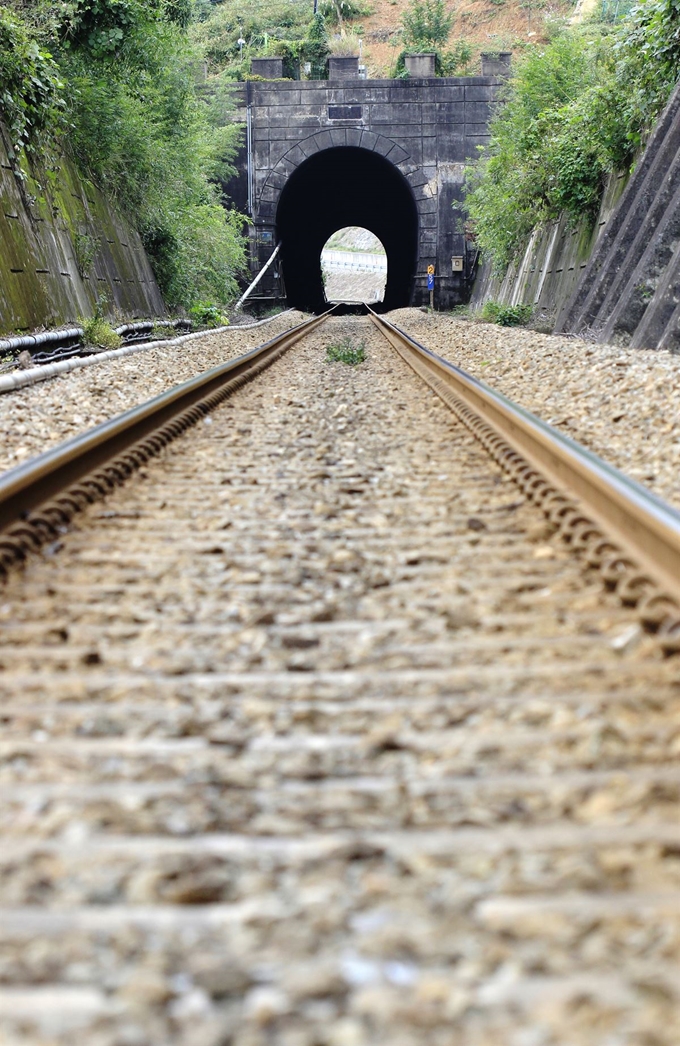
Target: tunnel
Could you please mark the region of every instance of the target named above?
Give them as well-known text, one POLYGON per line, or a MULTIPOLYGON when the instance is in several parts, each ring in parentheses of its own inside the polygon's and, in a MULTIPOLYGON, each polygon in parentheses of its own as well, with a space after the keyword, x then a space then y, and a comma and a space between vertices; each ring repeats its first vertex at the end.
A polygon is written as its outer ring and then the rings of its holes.
POLYGON ((361 226, 373 232, 383 244, 387 255, 387 280, 382 310, 408 306, 410 302, 418 252, 418 212, 411 188, 399 169, 378 153, 355 147, 336 147, 316 153, 305 161, 291 174, 280 195, 276 216, 277 239, 281 244, 281 265, 288 304, 303 311, 322 312, 326 306, 320 260, 322 248, 331 233, 347 226, 361 226))

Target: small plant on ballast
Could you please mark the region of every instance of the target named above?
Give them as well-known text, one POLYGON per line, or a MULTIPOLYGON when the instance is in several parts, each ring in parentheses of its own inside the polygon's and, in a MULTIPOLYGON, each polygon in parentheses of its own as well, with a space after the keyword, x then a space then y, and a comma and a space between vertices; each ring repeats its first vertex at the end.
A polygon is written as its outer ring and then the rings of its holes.
POLYGON ((122 339, 103 317, 103 311, 109 303, 107 297, 102 295, 95 305, 94 316, 80 320, 83 330, 83 338, 86 345, 95 347, 105 350, 110 350, 118 348, 122 345, 122 339))
POLYGON ((365 344, 362 340, 358 345, 354 345, 350 337, 345 337, 339 343, 327 347, 327 357, 326 362, 330 363, 341 362, 346 364, 352 366, 362 363, 366 360, 366 353, 365 344))

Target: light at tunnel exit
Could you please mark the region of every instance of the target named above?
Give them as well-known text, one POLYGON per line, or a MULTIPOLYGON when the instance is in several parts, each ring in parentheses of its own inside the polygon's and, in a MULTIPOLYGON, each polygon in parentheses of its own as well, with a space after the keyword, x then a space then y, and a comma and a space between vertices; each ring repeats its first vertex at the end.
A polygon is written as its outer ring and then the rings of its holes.
POLYGON ((346 227, 333 233, 324 245, 321 255, 321 264, 324 290, 327 302, 365 302, 375 307, 383 301, 387 274, 387 259, 384 247, 378 238, 367 229, 358 227, 346 227))

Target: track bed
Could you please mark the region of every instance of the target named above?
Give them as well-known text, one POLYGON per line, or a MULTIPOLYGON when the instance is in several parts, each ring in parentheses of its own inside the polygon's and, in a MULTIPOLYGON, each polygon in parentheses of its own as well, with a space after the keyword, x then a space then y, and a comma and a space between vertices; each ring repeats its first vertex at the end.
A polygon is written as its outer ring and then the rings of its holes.
POLYGON ((570 551, 552 537, 544 519, 366 319, 331 319, 107 498, 77 517, 70 529, 8 582, 0 598, 3 738, 0 749, 0 1040, 13 1044, 120 1046, 582 1046, 679 1042, 679 672, 570 551), (367 361, 356 367, 325 363, 325 347, 346 335, 366 342, 367 361))

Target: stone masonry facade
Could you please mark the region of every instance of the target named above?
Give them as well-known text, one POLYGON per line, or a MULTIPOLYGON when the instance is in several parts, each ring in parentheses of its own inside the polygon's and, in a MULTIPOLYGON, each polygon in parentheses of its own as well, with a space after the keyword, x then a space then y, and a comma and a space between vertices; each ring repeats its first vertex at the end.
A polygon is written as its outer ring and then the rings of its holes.
MULTIPOLYGON (((464 234, 464 216, 461 207, 466 166, 477 158, 478 147, 488 144, 490 111, 503 77, 496 76, 394 80, 249 81, 239 90, 248 128, 247 146, 240 162, 242 187, 247 189, 247 203, 252 223, 251 269, 257 273, 270 257, 276 242, 277 204, 288 177, 314 153, 340 146, 352 146, 380 153, 401 172, 411 189, 418 211, 418 255, 411 304, 427 302, 427 266, 436 266, 435 300, 438 307, 445 309, 468 299, 475 254, 464 234)), ((276 295, 279 284, 275 265, 261 281, 261 294, 276 295)))

